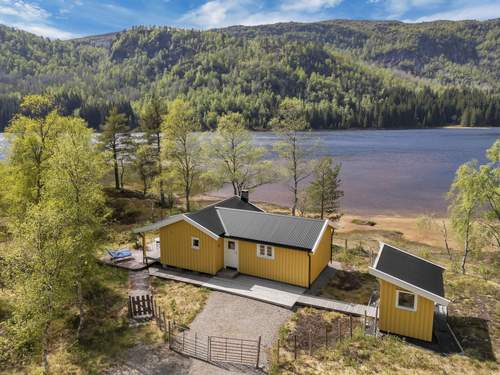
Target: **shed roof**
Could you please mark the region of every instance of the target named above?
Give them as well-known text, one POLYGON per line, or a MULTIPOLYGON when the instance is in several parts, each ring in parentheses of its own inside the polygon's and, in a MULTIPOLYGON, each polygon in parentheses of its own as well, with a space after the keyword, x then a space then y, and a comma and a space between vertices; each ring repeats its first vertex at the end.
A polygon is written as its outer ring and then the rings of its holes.
POLYGON ((449 301, 444 298, 444 289, 443 274, 444 268, 429 261, 387 244, 382 243, 379 252, 373 267, 370 267, 370 273, 381 278, 428 298, 438 303, 447 305, 449 301))
POLYGON ((246 211, 217 207, 216 209, 224 226, 224 236, 228 237, 244 239, 253 241, 296 248, 304 250, 313 250, 318 239, 323 229, 326 225, 328 221, 293 216, 273 214, 253 211, 246 211))

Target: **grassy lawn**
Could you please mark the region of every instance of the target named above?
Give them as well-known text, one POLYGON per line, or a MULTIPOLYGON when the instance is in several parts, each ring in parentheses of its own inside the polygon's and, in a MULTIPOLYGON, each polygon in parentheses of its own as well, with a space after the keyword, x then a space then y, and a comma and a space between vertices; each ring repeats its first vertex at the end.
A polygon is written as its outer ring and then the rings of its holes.
POLYGON ((166 319, 174 321, 182 325, 189 325, 203 308, 209 295, 210 291, 207 289, 188 284, 156 278, 151 278, 151 284, 157 305, 165 312, 166 319))

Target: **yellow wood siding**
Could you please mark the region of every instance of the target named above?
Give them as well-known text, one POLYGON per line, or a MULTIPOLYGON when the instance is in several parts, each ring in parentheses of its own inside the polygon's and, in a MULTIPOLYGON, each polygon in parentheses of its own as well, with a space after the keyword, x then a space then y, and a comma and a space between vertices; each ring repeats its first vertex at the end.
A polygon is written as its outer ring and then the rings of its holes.
POLYGON ((160 229, 160 259, 162 264, 210 274, 214 274, 223 267, 223 239, 216 240, 190 224, 184 221, 179 222, 169 225, 160 229), (200 241, 200 248, 197 250, 191 248, 191 237, 197 237, 200 241))
POLYGON ((309 268, 307 251, 295 250, 274 246, 274 259, 268 259, 257 257, 257 243, 238 240, 239 266, 239 272, 268 279, 275 280, 304 287, 308 287, 308 266, 309 268))
POLYGON ((329 225, 325 231, 320 241, 319 245, 314 254, 311 254, 311 285, 321 272, 326 266, 330 260, 331 256, 331 242, 333 229, 329 225))
POLYGON ((417 310, 414 312, 396 308, 396 290, 405 290, 384 280, 379 280, 380 285, 379 326, 380 330, 401 335, 428 341, 432 341, 432 332, 434 312, 434 302, 421 296, 417 296, 417 310))

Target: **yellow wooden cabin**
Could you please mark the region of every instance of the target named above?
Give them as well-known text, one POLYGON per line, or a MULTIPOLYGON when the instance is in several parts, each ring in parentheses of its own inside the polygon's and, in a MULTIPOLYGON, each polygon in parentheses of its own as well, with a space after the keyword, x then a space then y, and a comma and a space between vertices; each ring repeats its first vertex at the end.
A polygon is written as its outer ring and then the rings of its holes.
POLYGON ((176 215, 134 231, 143 234, 147 232, 160 230, 160 262, 165 265, 214 275, 224 268, 234 269, 240 273, 300 286, 308 288, 319 275, 331 259, 331 248, 333 232, 333 224, 328 220, 322 220, 267 213, 258 207, 249 202, 246 191, 242 196, 235 196, 217 203, 195 212, 176 215))
POLYGON ((377 277, 380 285, 379 314, 379 329, 382 331, 432 342, 435 309, 437 305, 447 306, 450 301, 444 298, 443 274, 444 268, 429 261, 389 245, 382 243, 378 254, 373 266, 369 268, 369 273, 377 277))

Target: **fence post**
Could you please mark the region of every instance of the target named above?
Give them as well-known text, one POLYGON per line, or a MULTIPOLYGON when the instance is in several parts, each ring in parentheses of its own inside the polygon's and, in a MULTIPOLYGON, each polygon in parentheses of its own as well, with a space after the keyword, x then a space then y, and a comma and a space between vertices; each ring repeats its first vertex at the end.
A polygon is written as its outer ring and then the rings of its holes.
POLYGON ((208 336, 208 344, 207 342, 208 348, 208 361, 211 362, 211 336, 208 336))
POLYGON ((342 338, 341 325, 341 318, 340 318, 337 320, 338 324, 338 330, 339 342, 342 338))
POLYGON ((348 241, 349 240, 345 239, 345 250, 349 249, 348 248, 348 241))
MULTIPOLYGON (((163 311, 162 313, 162 317, 164 330, 166 327, 167 329, 166 324, 167 322, 165 317, 165 313, 163 311)), ((170 331, 170 321, 168 322, 169 326, 169 333, 170 331)))
POLYGON ((294 358, 296 361, 297 357, 297 336, 295 333, 294 338, 294 358))
POLYGON ((378 322, 378 307, 377 305, 376 309, 374 324, 373 334, 376 335, 378 322))
POLYGON ((261 336, 259 336, 257 346, 257 353, 256 364, 256 368, 259 368, 260 352, 261 340, 261 336))
POLYGON ((195 358, 197 355, 197 334, 195 331, 195 341, 194 346, 195 358))
POLYGON ((367 317, 367 313, 365 308, 364 317, 364 322, 363 331, 363 335, 366 335, 366 329, 367 317))
POLYGON ((128 306, 129 318, 133 318, 132 306, 131 297, 130 295, 128 298, 128 306))
POLYGON ((328 327, 326 323, 325 326, 325 350, 328 346, 328 327))
POLYGON ((349 315, 350 332, 350 336, 352 339, 352 315, 349 315))
POLYGON ((168 337, 169 345, 169 349, 172 349, 171 340, 171 325, 169 320, 168 322, 168 337))
POLYGON ((311 330, 309 330, 308 338, 309 344, 309 355, 312 356, 312 345, 311 334, 311 330))
POLYGON ((279 366, 280 352, 280 339, 278 339, 277 342, 277 363, 279 366))

